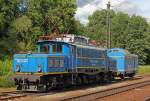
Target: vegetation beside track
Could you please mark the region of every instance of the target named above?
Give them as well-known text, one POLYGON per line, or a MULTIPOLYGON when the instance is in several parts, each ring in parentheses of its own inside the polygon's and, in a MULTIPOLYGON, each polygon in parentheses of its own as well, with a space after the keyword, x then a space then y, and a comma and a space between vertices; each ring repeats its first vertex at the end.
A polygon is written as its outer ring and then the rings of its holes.
POLYGON ((150 75, 150 65, 143 65, 139 67, 137 73, 137 74, 142 75, 150 75))
POLYGON ((11 69, 13 68, 11 68, 12 66, 12 62, 10 58, 8 58, 6 59, 0 60, 0 87, 13 87, 14 86, 14 82, 10 80, 13 75, 13 73, 11 69))

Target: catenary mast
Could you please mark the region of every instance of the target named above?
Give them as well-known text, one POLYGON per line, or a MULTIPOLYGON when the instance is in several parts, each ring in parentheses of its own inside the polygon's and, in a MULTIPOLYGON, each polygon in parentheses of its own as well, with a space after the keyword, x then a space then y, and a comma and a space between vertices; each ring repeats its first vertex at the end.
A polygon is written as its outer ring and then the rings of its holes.
POLYGON ((107 39, 106 40, 107 44, 107 48, 111 48, 111 25, 110 12, 110 5, 111 7, 110 1, 108 1, 107 8, 107 39))

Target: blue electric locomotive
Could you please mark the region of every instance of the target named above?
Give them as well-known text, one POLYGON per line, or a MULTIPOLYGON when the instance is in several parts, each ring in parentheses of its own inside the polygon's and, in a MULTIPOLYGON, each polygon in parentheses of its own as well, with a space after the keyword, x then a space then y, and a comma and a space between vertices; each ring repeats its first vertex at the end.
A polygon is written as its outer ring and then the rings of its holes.
POLYGON ((52 38, 48 36, 46 36, 40 37, 39 41, 37 43, 36 53, 29 52, 25 53, 16 54, 14 55, 13 64, 13 70, 16 74, 14 79, 18 90, 33 91, 44 91, 57 87, 63 87, 71 85, 76 85, 92 83, 98 82, 102 81, 107 80, 111 81, 116 76, 124 77, 125 76, 130 76, 134 75, 136 70, 137 64, 137 56, 130 55, 126 56, 125 52, 122 52, 125 50, 119 49, 114 49, 108 50, 104 48, 99 48, 95 46, 89 44, 88 40, 90 40, 87 38, 82 36, 68 35, 60 35, 62 36, 57 36, 52 38), (134 57, 134 67, 129 65, 130 59, 128 62, 128 56, 130 57, 134 57), (126 60, 126 63, 124 67, 121 67, 120 62, 125 63, 126 60), (115 50, 118 50, 118 52, 115 53, 115 50), (123 58, 116 58, 117 56, 123 58), (118 59, 122 59, 124 61, 122 61, 118 59), (125 68, 121 70, 120 68, 125 68))

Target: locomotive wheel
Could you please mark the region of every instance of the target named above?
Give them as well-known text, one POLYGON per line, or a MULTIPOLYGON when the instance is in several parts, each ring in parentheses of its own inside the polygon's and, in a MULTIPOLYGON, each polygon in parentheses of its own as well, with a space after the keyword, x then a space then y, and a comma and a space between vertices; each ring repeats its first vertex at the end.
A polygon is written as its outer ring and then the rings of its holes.
POLYGON ((71 78, 65 77, 66 78, 62 81, 64 82, 63 85, 64 88, 68 88, 71 87, 72 83, 72 82, 71 78))
POLYGON ((83 81, 84 84, 88 84, 88 77, 86 76, 84 76, 82 77, 83 81))
POLYGON ((98 73, 95 78, 96 79, 95 82, 98 83, 100 82, 100 75, 98 73))
POLYGON ((109 78, 111 78, 109 73, 105 73, 105 75, 104 79, 105 83, 110 83, 111 81, 111 79, 109 78))
POLYGON ((111 81, 115 80, 114 76, 112 72, 109 72, 108 76, 109 74, 109 79, 108 77, 109 81, 111 81))
POLYGON ((106 81, 104 80, 105 74, 104 73, 100 73, 99 76, 99 83, 104 83, 106 81))
POLYGON ((17 90, 22 90, 22 85, 20 84, 18 85, 17 86, 17 90))
POLYGON ((135 74, 133 73, 129 74, 128 73, 128 77, 132 78, 135 74))
POLYGON ((82 80, 81 77, 77 77, 77 85, 81 85, 82 84, 82 80))
POLYGON ((124 79, 124 75, 122 74, 120 74, 119 77, 123 80, 124 79))

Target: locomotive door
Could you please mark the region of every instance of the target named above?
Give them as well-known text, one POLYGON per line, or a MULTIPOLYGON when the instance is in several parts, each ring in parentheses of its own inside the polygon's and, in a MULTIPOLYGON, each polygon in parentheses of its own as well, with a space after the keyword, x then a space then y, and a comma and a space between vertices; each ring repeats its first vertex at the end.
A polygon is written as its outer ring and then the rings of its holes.
POLYGON ((35 72, 36 71, 34 67, 35 66, 34 63, 35 65, 35 60, 33 54, 27 54, 28 64, 27 63, 27 68, 28 72, 35 72))
POLYGON ((70 59, 70 67, 72 70, 73 72, 75 69, 75 61, 76 57, 75 59, 76 55, 75 46, 71 46, 70 50, 71 48, 70 59))
POLYGON ((124 57, 119 57, 117 60, 117 68, 119 72, 123 72, 125 70, 124 65, 125 65, 124 62, 124 57))
POLYGON ((77 70, 76 65, 76 52, 75 48, 76 50, 75 46, 71 46, 70 49, 71 49, 70 56, 70 65, 72 73, 71 77, 72 81, 72 83, 73 85, 76 81, 76 74, 77 70))

